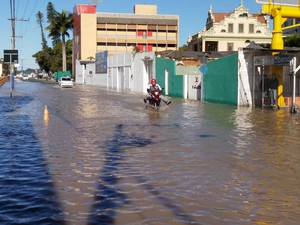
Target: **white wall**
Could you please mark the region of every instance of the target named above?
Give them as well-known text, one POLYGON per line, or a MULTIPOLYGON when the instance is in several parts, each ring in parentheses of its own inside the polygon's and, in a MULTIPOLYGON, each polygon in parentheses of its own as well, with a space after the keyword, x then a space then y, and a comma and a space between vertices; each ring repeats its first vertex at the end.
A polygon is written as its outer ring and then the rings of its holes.
POLYGON ((76 67, 75 65, 76 73, 75 82, 79 84, 83 84, 84 82, 84 76, 85 66, 80 64, 79 60, 76 60, 76 67))
POLYGON ((252 54, 244 54, 244 51, 241 49, 239 49, 238 54, 238 105, 241 106, 252 106, 252 99, 251 86, 253 79, 254 74, 253 69, 252 54))
POLYGON ((76 75, 75 82, 78 84, 82 84, 95 85, 103 87, 106 87, 107 85, 107 74, 96 74, 95 71, 95 63, 93 63, 81 64, 79 60, 76 60, 76 75))
POLYGON ((142 93, 146 93, 146 90, 149 82, 149 78, 155 76, 155 62, 154 53, 152 52, 147 52, 143 53, 136 53, 132 55, 132 65, 131 70, 132 68, 131 81, 131 91, 136 92, 142 93), (147 66, 147 61, 148 60, 149 69, 149 73, 148 75, 147 66), (146 58, 147 60, 144 59, 146 58))
POLYGON ((193 100, 201 100, 201 76, 203 75, 188 75, 184 76, 187 77, 187 89, 186 98, 193 100))
POLYGON ((108 78, 107 87, 112 89, 121 90, 130 90, 130 86, 131 68, 131 53, 124 53, 126 54, 116 55, 108 57, 108 78))
POLYGON ((90 63, 85 65, 81 65, 79 61, 76 61, 76 83, 82 84, 95 85, 112 89, 123 91, 130 91, 140 93, 146 93, 147 86, 149 81, 148 77, 155 76, 155 60, 153 52, 147 52, 143 53, 134 53, 136 54, 127 53, 119 55, 111 56, 107 58, 108 67, 107 74, 95 74, 95 63, 90 63), (148 71, 147 66, 149 66, 149 74, 148 71))

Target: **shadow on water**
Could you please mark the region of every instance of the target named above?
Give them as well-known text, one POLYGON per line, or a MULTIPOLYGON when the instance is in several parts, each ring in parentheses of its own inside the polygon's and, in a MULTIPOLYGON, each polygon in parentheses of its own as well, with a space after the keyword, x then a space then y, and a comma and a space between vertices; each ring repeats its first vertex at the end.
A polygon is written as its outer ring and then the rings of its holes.
MULTIPOLYGON (((151 140, 132 135, 127 135, 124 131, 124 125, 118 125, 115 129, 114 135, 111 140, 107 141, 105 149, 105 162, 103 167, 102 174, 99 179, 99 181, 95 195, 94 202, 90 216, 88 221, 88 225, 113 225, 115 222, 117 208, 122 207, 129 203, 125 194, 121 193, 122 191, 117 189, 119 171, 121 168, 122 161, 125 161, 122 147, 142 147, 153 143, 151 140)), ((163 197, 161 193, 142 176, 135 176, 137 183, 142 184, 141 187, 159 200, 159 202, 167 208, 177 217, 186 222, 186 224, 190 224, 194 222, 193 218, 185 214, 183 210, 181 209, 167 197, 163 197)))
POLYGON ((2 116, 6 114, 3 113, 8 113, 13 112, 22 107, 26 105, 33 100, 33 97, 29 96, 14 96, 13 98, 9 97, 0 97, 0 112, 2 116))
POLYGON ((18 113, 18 109, 30 103, 33 98, 28 96, 14 96, 13 98, 5 97, 0 97, 0 122, 1 126, 0 131, 0 225, 17 224, 55 224, 59 225, 64 224, 63 214, 58 203, 58 200, 54 189, 52 180, 48 173, 47 166, 38 140, 33 127, 28 116, 18 113))
POLYGON ((126 195, 122 194, 115 186, 118 182, 118 172, 120 168, 120 165, 124 157, 122 147, 142 147, 151 144, 151 140, 138 137, 134 135, 129 136, 124 131, 123 133, 124 125, 119 124, 115 129, 114 135, 111 140, 107 141, 105 151, 105 161, 102 172, 94 199, 95 203, 92 207, 92 211, 88 223, 89 225, 108 224, 114 224, 115 212, 116 208, 126 204, 126 195))

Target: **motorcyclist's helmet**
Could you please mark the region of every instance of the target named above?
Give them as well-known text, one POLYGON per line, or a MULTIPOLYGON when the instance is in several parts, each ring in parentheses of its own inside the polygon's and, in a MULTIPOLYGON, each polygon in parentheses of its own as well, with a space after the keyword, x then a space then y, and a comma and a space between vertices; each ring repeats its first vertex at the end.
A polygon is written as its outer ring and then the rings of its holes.
POLYGON ((151 79, 151 84, 152 86, 156 86, 156 79, 154 78, 151 79))

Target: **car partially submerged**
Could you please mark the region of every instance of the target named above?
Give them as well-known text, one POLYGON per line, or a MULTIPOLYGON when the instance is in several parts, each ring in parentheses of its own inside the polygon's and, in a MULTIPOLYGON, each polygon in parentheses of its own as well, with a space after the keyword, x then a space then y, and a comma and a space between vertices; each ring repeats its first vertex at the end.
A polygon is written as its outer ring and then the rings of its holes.
POLYGON ((61 77, 58 81, 59 86, 64 87, 73 87, 73 82, 71 78, 72 77, 61 77))

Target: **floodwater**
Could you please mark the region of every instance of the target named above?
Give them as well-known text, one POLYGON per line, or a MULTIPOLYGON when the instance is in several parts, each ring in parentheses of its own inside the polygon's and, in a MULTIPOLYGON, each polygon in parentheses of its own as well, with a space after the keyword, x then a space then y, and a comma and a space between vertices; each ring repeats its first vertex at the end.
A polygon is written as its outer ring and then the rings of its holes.
POLYGON ((300 225, 300 114, 290 114, 288 109, 276 109, 238 108, 231 106, 174 99, 170 106, 162 105, 160 112, 145 110, 141 95, 120 92, 102 89, 98 87, 77 85, 73 88, 63 89, 52 83, 16 81, 13 97, 9 97, 9 82, 0 88, 0 225, 14 224, 119 225, 185 225, 189 224, 210 225, 300 225), (45 104, 49 107, 49 121, 43 120, 45 104))

